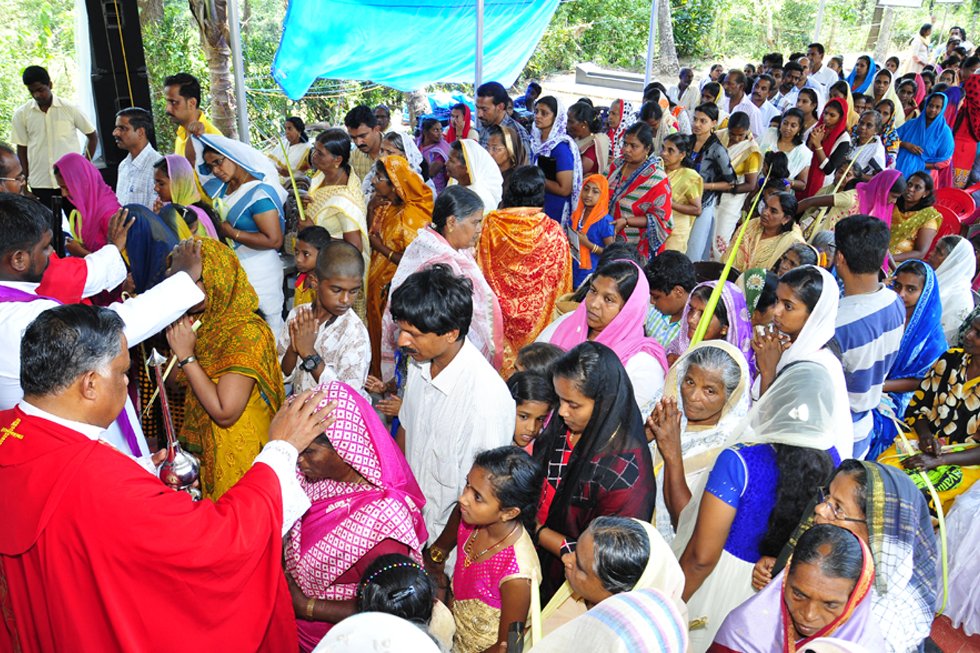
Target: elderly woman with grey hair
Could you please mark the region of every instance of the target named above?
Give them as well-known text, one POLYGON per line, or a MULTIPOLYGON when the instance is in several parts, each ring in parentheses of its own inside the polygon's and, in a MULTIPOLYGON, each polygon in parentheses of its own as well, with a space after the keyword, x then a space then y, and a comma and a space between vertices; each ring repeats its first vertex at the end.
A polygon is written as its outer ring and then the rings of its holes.
POLYGON ((665 541, 649 523, 637 519, 615 516, 602 516, 593 520, 579 538, 573 551, 562 556, 566 581, 542 611, 541 620, 545 634, 555 629, 612 596, 637 590, 656 589, 668 597, 686 621, 687 612, 681 597, 684 584, 684 577, 678 562, 665 541))
POLYGON ((646 422, 646 436, 654 447, 654 463, 658 488, 655 515, 656 530, 668 541, 673 539, 678 517, 691 498, 691 487, 696 486, 702 475, 708 472, 740 419, 749 411, 749 376, 748 363, 740 350, 725 340, 709 340, 698 344, 677 360, 668 372, 664 387, 664 393, 646 422))

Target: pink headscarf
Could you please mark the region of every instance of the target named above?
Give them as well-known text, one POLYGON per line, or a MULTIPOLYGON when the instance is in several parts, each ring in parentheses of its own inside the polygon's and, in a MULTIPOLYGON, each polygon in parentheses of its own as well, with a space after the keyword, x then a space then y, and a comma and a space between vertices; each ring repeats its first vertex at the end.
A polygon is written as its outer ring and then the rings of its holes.
MULTIPOLYGON (((421 561, 420 551, 428 536, 421 513, 425 499, 404 456, 370 404, 350 386, 340 382, 331 382, 319 387, 325 394, 319 406, 335 401, 339 404, 333 413, 334 421, 325 433, 337 455, 367 480, 368 484, 348 483, 331 480, 306 481, 302 476, 300 482, 313 505, 292 528, 285 554, 286 569, 307 596, 322 599, 352 599, 356 594, 357 582, 340 584, 336 581, 374 547, 386 539, 398 541, 410 548, 415 559, 421 561)), ((314 627, 314 623, 299 620, 301 640, 305 626, 314 627)))
MULTIPOLYGON (((636 354, 644 352, 654 357, 661 365, 666 373, 669 366, 663 348, 657 340, 645 336, 644 325, 649 306, 649 284, 643 271, 634 261, 628 261, 637 268, 638 275, 636 285, 620 311, 594 340, 611 348, 624 366, 636 354)), ((572 314, 559 325, 549 341, 567 351, 588 339, 587 306, 584 300, 572 314)))
POLYGON ((117 198, 93 164, 78 153, 69 153, 60 158, 55 165, 67 188, 70 202, 77 208, 81 219, 80 237, 85 248, 93 253, 106 244, 109 219, 121 208, 117 198))
POLYGON ((896 181, 903 176, 901 172, 895 169, 887 169, 880 172, 868 181, 856 184, 859 213, 876 217, 890 226, 894 207, 894 203, 889 201, 889 195, 896 181))

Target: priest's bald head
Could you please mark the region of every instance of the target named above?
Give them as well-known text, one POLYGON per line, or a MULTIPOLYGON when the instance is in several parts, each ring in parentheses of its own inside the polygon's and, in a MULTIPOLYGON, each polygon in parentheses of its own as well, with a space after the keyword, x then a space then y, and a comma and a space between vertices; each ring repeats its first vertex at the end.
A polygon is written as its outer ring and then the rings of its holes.
POLYGON ((44 311, 27 327, 21 343, 21 363, 20 380, 27 402, 58 417, 106 428, 116 419, 125 405, 130 363, 122 318, 112 310, 77 304, 60 306, 44 311))

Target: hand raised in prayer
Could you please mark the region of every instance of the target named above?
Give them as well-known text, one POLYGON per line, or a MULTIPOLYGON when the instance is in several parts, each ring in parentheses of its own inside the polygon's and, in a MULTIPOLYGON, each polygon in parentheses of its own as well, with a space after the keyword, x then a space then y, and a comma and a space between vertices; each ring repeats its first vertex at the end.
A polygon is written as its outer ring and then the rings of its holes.
POLYGON ((648 442, 656 442, 656 446, 665 460, 676 460, 681 458, 681 413, 676 398, 667 397, 660 400, 656 405, 645 423, 645 429, 648 442))
POLYGON ((269 441, 286 441, 300 452, 304 451, 318 435, 322 434, 334 421, 333 412, 337 406, 337 402, 331 402, 319 409, 319 404, 324 395, 320 390, 309 390, 292 398, 284 404, 273 418, 269 428, 269 441))
POLYGON ((196 334, 192 327, 195 318, 185 315, 177 320, 167 328, 166 333, 167 340, 172 350, 178 361, 181 361, 195 354, 196 334))
POLYGON ((365 388, 368 392, 376 394, 383 394, 389 390, 387 383, 386 385, 380 378, 369 375, 365 382, 365 388))
POLYGON ((763 556, 758 561, 753 568, 751 586, 757 591, 764 589, 772 580, 772 572, 776 559, 769 556, 763 556))
POLYGON ((756 365, 760 374, 766 379, 766 387, 775 379, 776 369, 783 352, 789 347, 790 343, 784 341, 781 334, 771 327, 757 327, 752 340, 752 347, 756 355, 756 365))
POLYGON ((375 405, 376 409, 386 416, 392 418, 397 417, 399 413, 402 402, 402 399, 396 395, 390 395, 377 401, 375 405))
POLYGON ((130 218, 128 209, 122 208, 109 219, 107 235, 108 241, 115 245, 120 252, 125 250, 129 231, 135 222, 135 216, 130 218))
POLYGON ((171 255, 171 262, 168 271, 168 277, 180 272, 184 272, 188 274, 192 280, 196 282, 201 279, 203 265, 201 253, 201 242, 194 239, 187 239, 177 244, 174 249, 171 255))
POLYGON ((296 313, 295 317, 289 324, 291 344, 297 355, 304 359, 316 353, 314 346, 318 328, 317 319, 311 307, 301 307, 296 313))
POLYGON ((817 149, 821 146, 826 135, 826 127, 822 123, 814 127, 811 131, 809 140, 811 149, 817 149))

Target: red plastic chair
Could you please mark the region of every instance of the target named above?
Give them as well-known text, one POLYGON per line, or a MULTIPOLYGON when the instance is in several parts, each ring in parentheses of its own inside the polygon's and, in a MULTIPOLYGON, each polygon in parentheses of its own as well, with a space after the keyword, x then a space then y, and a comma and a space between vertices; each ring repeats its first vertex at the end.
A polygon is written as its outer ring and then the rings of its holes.
POLYGON ((978 208, 971 194, 977 188, 975 187, 965 190, 951 187, 936 189, 934 206, 938 209, 940 207, 945 207, 951 210, 957 217, 961 224, 972 217, 978 208))
POLYGON ((934 207, 941 215, 943 219, 935 237, 926 255, 926 259, 931 253, 940 239, 949 235, 959 235, 961 228, 961 224, 959 216, 953 210, 946 206, 935 204, 934 207))

